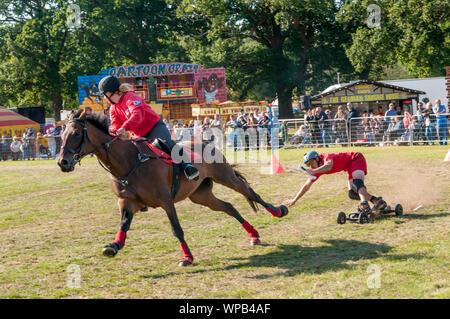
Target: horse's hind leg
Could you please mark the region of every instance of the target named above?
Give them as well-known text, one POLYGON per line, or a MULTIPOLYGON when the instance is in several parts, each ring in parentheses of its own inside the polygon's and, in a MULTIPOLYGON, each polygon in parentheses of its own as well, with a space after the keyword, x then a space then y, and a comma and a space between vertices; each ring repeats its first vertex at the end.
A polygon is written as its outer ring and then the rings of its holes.
POLYGON ((243 176, 239 172, 235 170, 229 165, 224 164, 227 165, 220 169, 216 169, 213 177, 214 181, 215 181, 240 193, 245 196, 252 206, 252 201, 260 204, 269 212, 276 217, 283 217, 287 215, 288 211, 287 207, 283 205, 276 207, 271 204, 264 201, 250 186, 243 176))
POLYGON ((126 234, 130 227, 135 212, 142 206, 134 202, 127 199, 119 198, 118 203, 121 215, 120 228, 113 243, 111 243, 105 246, 102 253, 108 257, 114 257, 119 250, 123 248, 125 244, 126 234))
POLYGON ((254 245, 260 244, 259 234, 239 213, 230 203, 221 200, 215 197, 212 190, 213 183, 211 179, 205 179, 203 182, 195 192, 189 196, 192 202, 205 206, 206 206, 215 211, 222 211, 235 218, 247 232, 249 235, 251 244, 254 245))

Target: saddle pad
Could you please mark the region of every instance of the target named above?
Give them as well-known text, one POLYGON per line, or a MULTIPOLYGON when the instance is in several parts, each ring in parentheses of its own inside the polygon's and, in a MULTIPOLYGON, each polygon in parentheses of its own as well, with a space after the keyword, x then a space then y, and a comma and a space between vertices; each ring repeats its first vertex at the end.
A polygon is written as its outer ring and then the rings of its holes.
MULTIPOLYGON (((175 163, 176 165, 176 162, 172 160, 171 155, 163 151, 149 142, 144 142, 145 145, 156 155, 163 161, 169 164, 175 163)), ((184 147, 183 152, 183 154, 186 154, 190 159, 192 163, 198 162, 200 158, 201 160, 201 155, 198 154, 194 152, 189 148, 184 147)))

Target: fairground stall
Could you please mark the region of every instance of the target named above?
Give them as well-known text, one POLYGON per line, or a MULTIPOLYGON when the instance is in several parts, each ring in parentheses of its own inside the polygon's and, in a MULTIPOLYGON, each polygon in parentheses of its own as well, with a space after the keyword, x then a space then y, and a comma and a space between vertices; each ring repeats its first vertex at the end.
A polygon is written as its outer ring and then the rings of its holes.
POLYGON ((115 67, 101 71, 99 75, 83 76, 78 76, 79 102, 81 108, 89 106, 96 112, 104 112, 109 106, 107 100, 102 98, 97 85, 104 76, 111 75, 118 77, 121 82, 131 84, 136 92, 156 111, 168 120, 183 120, 188 121, 193 119, 191 104, 208 103, 219 103, 227 101, 225 72, 225 68, 203 69, 201 65, 175 62, 171 63, 132 65, 115 67))
POLYGON ((236 102, 230 101, 226 101, 221 103, 206 103, 192 104, 192 115, 196 117, 198 116, 202 119, 208 117, 212 119, 216 115, 220 115, 223 124, 230 119, 231 114, 238 115, 239 113, 243 113, 247 114, 257 112, 262 113, 268 111, 268 103, 265 101, 261 101, 257 102, 253 101, 236 102))
POLYGON ((427 93, 412 89, 369 80, 360 80, 351 83, 335 85, 329 88, 320 94, 311 97, 311 106, 320 106, 328 108, 335 112, 339 105, 345 105, 350 101, 356 109, 360 111, 372 111, 376 113, 380 105, 385 112, 388 108, 388 104, 392 103, 401 110, 413 113, 413 103, 416 104, 420 95, 427 93))
POLYGON ((9 138, 15 136, 22 137, 24 130, 27 129, 33 128, 35 132, 38 132, 40 127, 39 123, 36 122, 13 111, 7 109, 3 107, 0 107, 0 131, 1 135, 9 138))

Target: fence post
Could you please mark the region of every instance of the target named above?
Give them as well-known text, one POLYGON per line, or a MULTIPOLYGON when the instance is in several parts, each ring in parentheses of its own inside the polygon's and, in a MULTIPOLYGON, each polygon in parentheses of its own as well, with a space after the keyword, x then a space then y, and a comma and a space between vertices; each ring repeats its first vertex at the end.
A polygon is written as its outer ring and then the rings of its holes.
POLYGON ((351 120, 352 120, 350 117, 348 124, 349 125, 346 125, 347 134, 348 140, 348 145, 350 148, 351 144, 351 120))

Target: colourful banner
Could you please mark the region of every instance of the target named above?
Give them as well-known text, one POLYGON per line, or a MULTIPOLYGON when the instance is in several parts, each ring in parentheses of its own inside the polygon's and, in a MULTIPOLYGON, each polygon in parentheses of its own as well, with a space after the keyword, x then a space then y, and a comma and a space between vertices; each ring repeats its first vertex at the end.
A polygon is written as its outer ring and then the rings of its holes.
POLYGON ((133 65, 116 67, 106 70, 110 76, 111 75, 115 76, 119 78, 134 77, 142 77, 159 76, 181 74, 193 74, 198 72, 202 68, 200 64, 196 64, 180 63, 176 62, 174 63, 148 64, 142 65, 133 65))
POLYGON ((186 97, 186 98, 195 96, 194 95, 193 90, 193 88, 163 88, 165 89, 160 89, 160 99, 177 98, 186 97))

